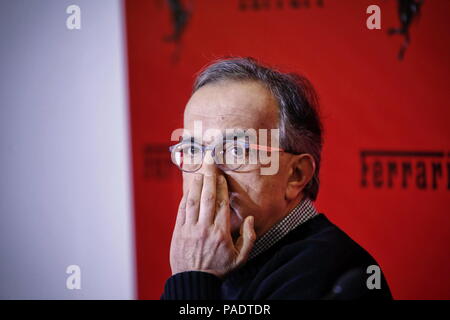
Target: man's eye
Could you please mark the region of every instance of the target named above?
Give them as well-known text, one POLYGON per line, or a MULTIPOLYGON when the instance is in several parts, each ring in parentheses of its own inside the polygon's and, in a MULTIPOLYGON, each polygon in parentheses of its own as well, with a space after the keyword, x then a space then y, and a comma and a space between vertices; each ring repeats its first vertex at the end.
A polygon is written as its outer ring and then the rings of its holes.
POLYGON ((235 147, 234 147, 231 152, 232 152, 233 155, 239 157, 241 157, 243 154, 243 152, 241 148, 235 147))
POLYGON ((184 153, 189 156, 193 156, 197 155, 201 152, 200 148, 199 148, 195 146, 185 146, 183 149, 183 153, 184 153))
POLYGON ((233 146, 233 147, 228 148, 226 152, 236 158, 240 158, 244 157, 246 153, 244 148, 242 147, 237 146, 233 146))

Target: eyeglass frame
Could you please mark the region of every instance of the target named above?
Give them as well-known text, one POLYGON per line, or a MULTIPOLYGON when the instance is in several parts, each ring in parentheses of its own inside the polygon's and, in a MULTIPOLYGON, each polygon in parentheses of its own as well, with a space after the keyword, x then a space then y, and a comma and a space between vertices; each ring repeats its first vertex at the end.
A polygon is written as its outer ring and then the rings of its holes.
MULTIPOLYGON (((202 152, 202 160, 199 167, 196 169, 191 171, 182 169, 180 166, 174 163, 181 171, 188 173, 193 173, 198 171, 202 167, 205 155, 208 150, 212 150, 212 156, 216 165, 223 165, 217 163, 215 155, 216 147, 221 144, 228 142, 236 142, 237 140, 224 139, 221 143, 218 143, 211 145, 206 146, 193 140, 189 141, 191 142, 186 141, 182 141, 176 144, 169 147, 169 151, 171 155, 172 162, 174 162, 172 156, 173 150, 177 147, 181 145, 190 143, 195 145, 201 148, 202 152)), ((256 144, 249 143, 248 140, 244 142, 238 142, 243 144, 246 148, 256 150, 260 150, 268 152, 272 152, 276 151, 281 152, 287 152, 281 148, 272 147, 256 144)), ((236 171, 241 168, 243 164, 239 164, 241 165, 234 169, 228 169, 222 168, 222 170, 227 171, 236 171)))

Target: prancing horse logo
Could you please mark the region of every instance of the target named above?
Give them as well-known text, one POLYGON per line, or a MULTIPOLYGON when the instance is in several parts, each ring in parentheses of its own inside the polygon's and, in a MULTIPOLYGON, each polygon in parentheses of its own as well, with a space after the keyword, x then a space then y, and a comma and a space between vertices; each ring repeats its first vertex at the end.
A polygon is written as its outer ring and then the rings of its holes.
POLYGON ((391 28, 387 31, 389 35, 400 34, 404 36, 404 41, 402 45, 398 54, 398 60, 403 60, 405 52, 409 45, 410 41, 410 36, 409 29, 412 23, 415 19, 419 17, 420 13, 420 9, 424 1, 425 0, 397 0, 398 15, 400 22, 400 28, 391 28))

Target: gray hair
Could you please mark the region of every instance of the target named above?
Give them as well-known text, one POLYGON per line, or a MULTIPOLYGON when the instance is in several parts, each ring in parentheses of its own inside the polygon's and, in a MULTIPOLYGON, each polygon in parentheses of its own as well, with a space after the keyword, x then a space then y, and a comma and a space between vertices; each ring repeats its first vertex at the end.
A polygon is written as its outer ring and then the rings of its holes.
POLYGON ((295 154, 310 153, 315 162, 315 174, 304 190, 304 194, 312 200, 316 200, 319 189, 319 175, 323 137, 323 129, 319 114, 319 106, 317 94, 309 80, 298 74, 281 72, 263 65, 253 58, 233 57, 214 61, 201 70, 197 76, 193 88, 193 93, 205 85, 225 80, 245 81, 247 80, 260 82, 269 90, 278 102, 279 112, 280 145, 285 151, 295 154))

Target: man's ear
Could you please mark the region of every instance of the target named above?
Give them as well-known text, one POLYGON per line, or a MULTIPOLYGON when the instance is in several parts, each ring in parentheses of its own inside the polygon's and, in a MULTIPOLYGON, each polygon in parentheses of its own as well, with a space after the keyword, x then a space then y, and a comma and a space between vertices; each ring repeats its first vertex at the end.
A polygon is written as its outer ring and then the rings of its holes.
POLYGON ((313 177, 315 170, 315 162, 313 157, 309 154, 302 154, 300 155, 295 155, 291 163, 290 177, 289 175, 285 196, 287 201, 291 201, 297 199, 302 191, 306 187, 313 177))

